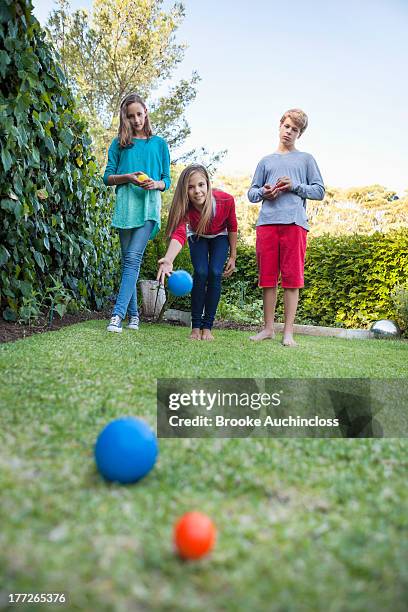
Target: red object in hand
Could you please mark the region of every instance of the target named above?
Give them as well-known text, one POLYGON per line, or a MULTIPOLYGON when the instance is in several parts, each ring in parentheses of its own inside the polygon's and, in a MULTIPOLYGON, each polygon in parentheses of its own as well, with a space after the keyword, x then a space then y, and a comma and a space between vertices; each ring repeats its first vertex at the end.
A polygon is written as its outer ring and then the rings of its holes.
POLYGON ((174 542, 180 556, 185 559, 197 559, 202 557, 209 553, 214 545, 216 537, 216 530, 215 526, 209 517, 202 513, 194 511, 184 514, 176 523, 174 529, 174 542))

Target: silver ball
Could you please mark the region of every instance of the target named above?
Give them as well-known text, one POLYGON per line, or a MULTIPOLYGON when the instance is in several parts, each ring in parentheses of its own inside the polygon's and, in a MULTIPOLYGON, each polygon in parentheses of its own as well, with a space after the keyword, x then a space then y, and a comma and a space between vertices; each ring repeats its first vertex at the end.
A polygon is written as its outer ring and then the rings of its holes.
POLYGON ((373 332, 375 338, 388 338, 392 339, 399 338, 402 332, 396 322, 391 320, 382 319, 373 323, 370 329, 371 332, 373 332))

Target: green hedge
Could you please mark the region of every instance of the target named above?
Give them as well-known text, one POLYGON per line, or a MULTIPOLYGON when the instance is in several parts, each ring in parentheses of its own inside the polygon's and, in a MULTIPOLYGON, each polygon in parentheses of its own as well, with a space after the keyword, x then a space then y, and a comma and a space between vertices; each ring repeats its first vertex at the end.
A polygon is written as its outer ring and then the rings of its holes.
POLYGON ((3 318, 28 320, 45 307, 57 310, 62 315, 69 301, 77 307, 101 307, 112 292, 119 267, 117 241, 110 229, 112 194, 104 185, 92 154, 86 125, 77 111, 74 99, 63 73, 55 60, 39 24, 32 14, 32 4, 26 0, 3 0, 0 9, 0 129, 1 135, 0 198, 0 295, 3 318))
POLYGON ((396 314, 391 295, 395 285, 404 283, 408 276, 408 234, 404 229, 384 234, 377 233, 370 235, 357 235, 337 237, 324 236, 311 240, 307 252, 305 271, 305 288, 302 293, 301 308, 304 315, 317 320, 321 325, 343 325, 347 327, 367 326, 379 318, 395 318, 396 314))
MULTIPOLYGON (((386 234, 358 235, 337 237, 323 236, 309 240, 307 251, 305 269, 305 286, 301 293, 297 321, 319 325, 353 327, 366 327, 379 318, 395 318, 396 314, 391 295, 394 286, 405 283, 408 276, 408 233, 400 230, 386 234)), ((237 273, 231 278, 223 281, 223 301, 239 305, 250 304, 262 297, 262 293, 257 284, 257 270, 255 248, 238 244, 237 273)), ((166 244, 162 231, 148 246, 142 269, 142 278, 155 278, 157 271, 157 259, 165 254, 166 244)), ((176 260, 174 268, 192 270, 188 248, 185 247, 176 260)), ((189 309, 189 298, 183 298, 176 301, 176 306, 189 309)), ((282 299, 278 301, 277 318, 282 316, 282 299)))

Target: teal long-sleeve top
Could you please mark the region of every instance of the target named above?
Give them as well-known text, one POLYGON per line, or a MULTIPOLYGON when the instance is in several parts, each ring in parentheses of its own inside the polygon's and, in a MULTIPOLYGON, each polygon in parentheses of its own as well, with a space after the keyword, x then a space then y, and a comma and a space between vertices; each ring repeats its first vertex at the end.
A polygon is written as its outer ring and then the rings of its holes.
MULTIPOLYGON (((120 175, 139 171, 145 173, 155 181, 164 181, 166 191, 170 186, 170 158, 168 146, 165 140, 155 135, 147 139, 133 139, 132 145, 121 149, 117 136, 113 139, 108 152, 108 160, 103 179, 106 186, 109 175, 120 175)), ((146 190, 131 183, 116 185, 116 201, 111 226, 122 229, 136 228, 144 225, 145 221, 150 220, 156 221, 150 239, 154 238, 160 229, 161 194, 160 190, 146 190)))

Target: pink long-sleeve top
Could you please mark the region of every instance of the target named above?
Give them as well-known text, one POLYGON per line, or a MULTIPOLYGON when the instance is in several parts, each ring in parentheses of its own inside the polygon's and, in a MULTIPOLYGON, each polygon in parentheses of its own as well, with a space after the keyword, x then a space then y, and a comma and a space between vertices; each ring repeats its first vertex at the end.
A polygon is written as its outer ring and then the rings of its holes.
MULTIPOLYGON (((233 196, 220 190, 213 189, 212 194, 215 201, 215 214, 213 214, 206 232, 205 236, 209 237, 213 237, 231 232, 237 232, 237 222, 235 208, 235 202, 233 196)), ((183 246, 187 239, 187 225, 188 223, 190 235, 195 233, 201 216, 201 212, 197 210, 194 206, 190 204, 187 215, 173 232, 170 238, 178 240, 183 246)))

